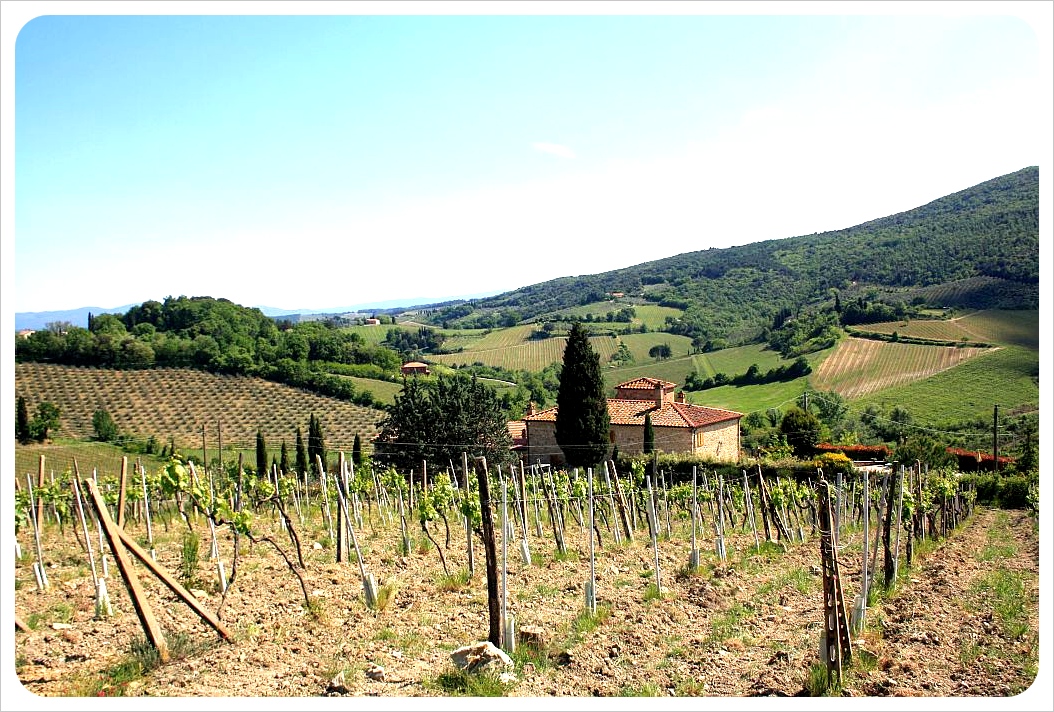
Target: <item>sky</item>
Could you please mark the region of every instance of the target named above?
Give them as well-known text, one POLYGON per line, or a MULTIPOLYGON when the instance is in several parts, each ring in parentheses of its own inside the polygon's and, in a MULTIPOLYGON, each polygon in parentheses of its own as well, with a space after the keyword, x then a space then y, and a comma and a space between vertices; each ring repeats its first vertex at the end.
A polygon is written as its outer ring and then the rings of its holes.
POLYGON ((13 135, 13 151, 4 150, 4 215, 5 311, 47 311, 89 306, 110 308, 178 295, 222 297, 247 306, 318 310, 391 300, 444 298, 495 293, 568 275, 592 274, 687 252, 838 229, 902 211, 1030 165, 1050 166, 1052 60, 1048 3, 893 3, 457 4, 449 5, 309 3, 268 5, 268 15, 255 3, 193 3, 194 16, 182 3, 54 4, 5 2, 5 15, 27 9, 4 33, 5 140, 13 135))

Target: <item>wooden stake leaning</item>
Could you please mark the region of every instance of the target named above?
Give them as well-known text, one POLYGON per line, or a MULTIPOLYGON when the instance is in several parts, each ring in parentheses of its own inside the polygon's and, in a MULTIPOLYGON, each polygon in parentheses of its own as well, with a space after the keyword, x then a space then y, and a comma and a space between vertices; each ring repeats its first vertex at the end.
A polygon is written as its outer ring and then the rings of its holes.
POLYGON ((135 609, 149 641, 157 650, 161 662, 168 662, 169 657, 168 647, 159 624, 152 611, 120 536, 120 531, 111 520, 105 504, 93 481, 89 479, 86 483, 94 507, 113 556, 127 587, 135 609))
MULTIPOLYGON (((38 499, 34 507, 33 485, 31 476, 27 473, 26 477, 30 502, 30 508, 31 518, 33 525, 36 550, 38 560, 34 562, 33 567, 39 591, 44 591, 49 588, 49 584, 43 562, 42 546, 40 536, 40 525, 38 517, 39 512, 42 516, 43 508, 43 503, 42 499, 38 499)), ((43 454, 41 457, 41 463, 43 463, 43 454)))

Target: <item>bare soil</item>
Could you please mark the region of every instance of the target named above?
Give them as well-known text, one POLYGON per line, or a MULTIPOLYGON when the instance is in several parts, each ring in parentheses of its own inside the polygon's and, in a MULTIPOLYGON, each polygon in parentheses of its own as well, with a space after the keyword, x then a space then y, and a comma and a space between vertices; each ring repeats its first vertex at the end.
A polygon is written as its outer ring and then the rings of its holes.
MULTIPOLYGON (((206 606, 220 615, 237 639, 226 644, 141 566, 137 566, 149 600, 170 641, 181 641, 184 654, 130 682, 110 683, 115 665, 129 658, 132 641, 144 634, 116 567, 110 561, 108 587, 116 615, 96 620, 91 574, 85 554, 68 527, 63 537, 54 525, 46 527, 44 545, 50 589, 37 592, 30 534, 18 534, 25 554, 15 566, 15 612, 36 629, 15 634, 16 672, 25 689, 36 696, 105 695, 189 697, 449 696, 442 675, 453 672, 450 651, 488 636, 488 615, 484 554, 476 540, 476 573, 464 587, 445 591, 439 557, 415 526, 413 550, 405 557, 398 554, 399 527, 380 525, 375 514, 357 533, 366 569, 395 591, 382 611, 366 608, 358 564, 334 561, 333 547, 314 548, 325 536, 322 525, 298 527, 308 566, 302 572, 308 590, 322 605, 314 616, 305 609, 299 581, 270 546, 242 541, 237 577, 222 603, 208 551, 208 526, 202 518, 195 527, 201 538, 200 588, 206 606), (343 671, 343 688, 331 683, 343 671)), ((589 573, 587 540, 569 517, 568 548, 578 554, 562 562, 550 542, 530 537, 536 564, 524 564, 517 541, 508 544, 508 607, 519 627, 540 626, 545 632, 545 653, 517 657, 516 680, 504 687, 507 696, 544 698, 630 695, 731 697, 807 695, 810 672, 817 663, 822 610, 819 535, 754 554, 751 530, 731 534, 726 561, 716 559, 713 538, 700 533, 701 571, 687 573, 690 542, 686 524, 674 522, 672 539, 659 541, 661 598, 647 600, 648 585, 655 583, 653 552, 645 524, 633 543, 614 544, 607 528, 596 559, 597 601, 604 616, 591 631, 578 623, 589 573)), ((903 576, 894 592, 867 611, 867 629, 853 640, 854 657, 839 693, 846 696, 975 697, 1007 698, 1026 690, 1035 679, 1038 660, 1038 526, 1026 512, 978 509, 965 524, 908 568, 901 558, 903 576), (994 568, 983 555, 994 527, 1006 531, 1013 556, 999 564, 1022 574, 1028 627, 1022 635, 1010 640, 981 584, 994 568)), ((860 586, 860 532, 850 531, 842 537, 841 570, 846 605, 850 608, 860 586)), ((155 521, 157 560, 174 573, 180 570, 182 523, 174 518, 166 527, 155 521)), ((452 524, 447 563, 452 573, 467 568, 464 528, 452 524)), ((233 548, 231 533, 220 534, 220 553, 229 573, 233 548)), ((289 538, 274 526, 273 538, 293 557, 289 538)), ((441 546, 446 536, 441 523, 431 531, 441 546)), ((127 527, 138 538, 146 531, 133 521, 127 527)), ((271 526, 265 515, 256 525, 271 526)))

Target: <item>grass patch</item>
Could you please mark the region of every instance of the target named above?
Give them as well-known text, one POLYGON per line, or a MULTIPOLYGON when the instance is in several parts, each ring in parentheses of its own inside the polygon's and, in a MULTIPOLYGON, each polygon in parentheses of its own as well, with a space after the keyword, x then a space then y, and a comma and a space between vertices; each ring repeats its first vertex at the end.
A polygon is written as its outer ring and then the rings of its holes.
POLYGON ((810 667, 804 686, 811 697, 838 696, 841 694, 841 685, 838 683, 837 676, 829 671, 825 663, 819 662, 814 662, 810 667))
POLYGON ((440 590, 447 592, 460 591, 466 588, 470 579, 470 575, 466 567, 452 574, 444 574, 440 576, 437 585, 440 590))
POLYGON ((425 687, 451 696, 482 697, 504 697, 513 685, 502 682, 497 675, 489 672, 471 673, 459 670, 451 670, 439 674, 435 679, 425 681, 425 687))
POLYGON ((752 613, 745 606, 737 602, 724 612, 716 616, 712 622, 711 627, 712 630, 710 638, 712 641, 719 642, 734 637, 739 632, 740 624, 752 613))
POLYGON ((624 697, 654 697, 659 695, 659 691, 658 687, 655 683, 647 682, 637 686, 627 685, 622 687, 617 696, 624 697))
POLYGON ((580 556, 577 550, 571 549, 566 549, 564 553, 560 553, 559 548, 553 552, 553 560, 557 562, 577 562, 580 560, 580 556))
POLYGON ((661 600, 664 596, 657 583, 651 582, 646 587, 643 596, 643 601, 648 602, 654 600, 661 600))

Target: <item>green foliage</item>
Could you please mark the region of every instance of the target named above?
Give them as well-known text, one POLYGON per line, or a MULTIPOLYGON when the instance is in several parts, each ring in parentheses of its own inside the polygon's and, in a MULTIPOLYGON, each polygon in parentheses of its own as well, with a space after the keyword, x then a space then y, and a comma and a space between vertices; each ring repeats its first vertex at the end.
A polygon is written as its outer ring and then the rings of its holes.
POLYGON ((489 464, 503 464, 511 458, 511 443, 505 414, 494 391, 476 379, 460 372, 450 376, 441 375, 434 380, 407 379, 402 392, 387 409, 387 417, 380 425, 381 431, 374 443, 374 458, 377 462, 392 465, 406 471, 420 466, 421 461, 444 463, 460 459, 464 451, 471 458, 486 457, 489 464))
POLYGON ((269 474, 269 470, 266 443, 262 431, 258 429, 256 435, 256 472, 261 476, 265 476, 269 474))
POLYGON ((101 408, 95 411, 92 417, 92 424, 96 439, 105 442, 114 442, 118 437, 118 429, 116 424, 109 412, 101 408))
POLYGON ((655 448, 655 435, 650 412, 645 413, 643 443, 643 453, 647 454, 653 452, 655 448))
POLYGON ((585 331, 579 324, 574 323, 569 333, 564 356, 557 402, 558 407, 555 430, 556 440, 564 454, 567 465, 571 467, 591 467, 604 459, 610 446, 609 440, 610 418, 607 406, 598 356, 591 346, 585 331))
POLYGON ((797 457, 807 457, 811 455, 820 438, 820 422, 816 416, 795 406, 787 410, 781 421, 779 429, 797 457))
POLYGON ((296 470, 298 474, 303 475, 309 471, 309 462, 301 428, 297 425, 296 432, 295 457, 296 459, 296 470))
POLYGON ((199 548, 200 542, 199 535, 191 531, 183 533, 180 567, 180 578, 181 582, 185 588, 191 588, 197 583, 199 562, 199 548))
POLYGON ((25 444, 31 441, 32 437, 27 405, 24 397, 18 396, 16 400, 15 436, 19 443, 25 444))
POLYGON ((48 439, 49 431, 58 428, 60 421, 60 409, 54 404, 47 401, 42 401, 38 406, 36 415, 29 424, 29 431, 32 438, 38 442, 43 442, 48 439))
POLYGON ((324 435, 320 419, 313 412, 309 417, 309 422, 307 448, 307 455, 309 462, 309 467, 314 469, 317 475, 320 461, 325 468, 327 462, 327 456, 324 435))

